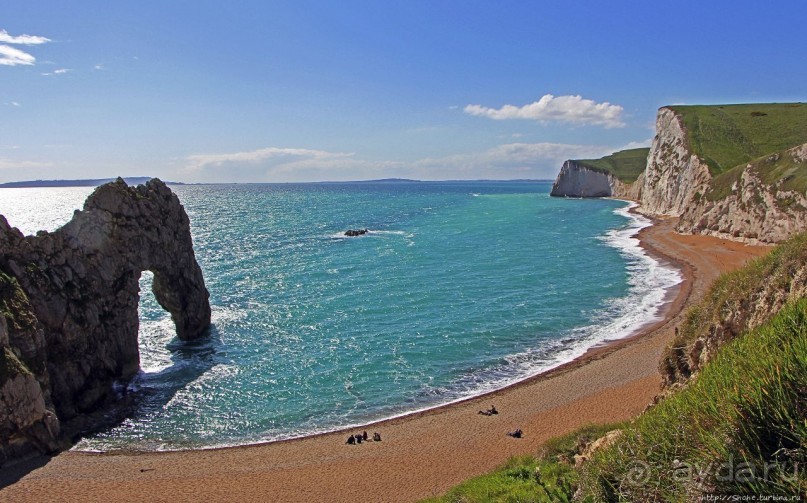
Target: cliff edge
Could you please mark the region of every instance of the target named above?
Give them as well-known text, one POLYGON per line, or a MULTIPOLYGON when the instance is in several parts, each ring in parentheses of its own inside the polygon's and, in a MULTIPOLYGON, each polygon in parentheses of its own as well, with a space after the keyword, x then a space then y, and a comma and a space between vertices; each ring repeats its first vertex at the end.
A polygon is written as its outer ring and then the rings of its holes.
POLYGON ((641 184, 636 182, 642 175, 645 168, 648 151, 647 147, 620 151, 599 159, 569 160, 565 161, 553 185, 550 195, 560 197, 616 197, 634 200, 639 200, 641 184))
POLYGON ((569 160, 564 163, 551 191, 552 196, 591 197, 616 197, 640 202, 639 211, 650 216, 679 218, 677 230, 683 233, 705 234, 752 243, 780 243, 793 235, 807 230, 807 103, 686 106, 663 107, 658 111, 655 138, 641 165, 637 164, 642 149, 620 152, 595 160, 569 160))
POLYGON ((171 314, 179 339, 188 340, 203 336, 210 324, 209 294, 194 254, 188 217, 175 194, 159 179, 132 188, 120 179, 97 188, 70 222, 54 232, 40 232, 35 236, 24 236, 0 215, 0 412, 0 463, 31 453, 52 451, 64 447, 73 436, 97 423, 93 414, 116 400, 114 385, 128 381, 139 369, 138 334, 139 276, 145 269, 154 272, 153 292, 159 304, 171 314))

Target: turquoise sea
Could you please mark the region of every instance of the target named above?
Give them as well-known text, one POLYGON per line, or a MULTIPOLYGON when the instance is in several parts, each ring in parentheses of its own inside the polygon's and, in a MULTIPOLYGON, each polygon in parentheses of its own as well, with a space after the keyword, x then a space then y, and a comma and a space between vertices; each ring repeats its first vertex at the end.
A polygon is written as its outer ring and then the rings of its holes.
MULTIPOLYGON (((650 222, 627 212, 628 202, 603 199, 585 200, 549 198, 549 182, 388 182, 341 184, 278 184, 174 186, 190 217, 197 256, 211 294, 213 325, 209 338, 188 344, 176 340, 170 318, 153 300, 148 272, 141 279, 140 328, 141 372, 128 387, 139 403, 136 412, 121 425, 81 441, 78 449, 178 449, 232 445, 289 438, 351 426, 440 405, 499 388, 571 360, 597 344, 627 336, 658 317, 670 289, 682 280, 677 270, 646 255, 632 236, 650 222), (370 229, 365 236, 346 238, 345 229, 370 229)), ((26 233, 56 228, 70 218, 92 188, 51 188, 47 189, 0 189, 0 212, 26 233)))

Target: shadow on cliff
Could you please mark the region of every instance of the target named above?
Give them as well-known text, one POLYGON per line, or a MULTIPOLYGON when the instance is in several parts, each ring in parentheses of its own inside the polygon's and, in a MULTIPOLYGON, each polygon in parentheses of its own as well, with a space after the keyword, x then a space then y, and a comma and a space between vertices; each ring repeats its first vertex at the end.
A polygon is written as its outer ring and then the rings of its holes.
MULTIPOLYGON (((210 325, 208 336, 190 341, 183 341, 175 337, 167 346, 172 364, 168 367, 157 372, 139 372, 125 388, 121 386, 120 399, 110 407, 99 412, 104 419, 99 426, 72 440, 74 445, 86 436, 103 435, 128 420, 139 421, 154 415, 173 399, 175 394, 199 378, 216 365, 227 362, 219 348, 222 344, 220 334, 215 325, 210 325)), ((46 465, 57 455, 42 455, 20 461, 3 467, 0 471, 0 490, 17 482, 33 471, 46 465)))
MULTIPOLYGON (((94 435, 102 436, 126 421, 140 422, 161 413, 165 406, 184 388, 198 379, 218 364, 227 363, 223 353, 219 351, 222 345, 220 333, 215 325, 210 325, 207 337, 185 342, 176 337, 166 346, 170 353, 171 366, 155 372, 145 372, 141 370, 125 387, 120 387, 120 400, 106 414, 107 419, 97 428, 85 433, 83 437, 94 435)), ((142 446, 147 449, 152 446, 142 446)))

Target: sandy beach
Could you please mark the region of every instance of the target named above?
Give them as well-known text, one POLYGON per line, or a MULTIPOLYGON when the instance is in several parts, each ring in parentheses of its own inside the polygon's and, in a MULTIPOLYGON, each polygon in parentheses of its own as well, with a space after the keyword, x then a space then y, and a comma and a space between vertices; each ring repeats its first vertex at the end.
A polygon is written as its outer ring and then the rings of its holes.
POLYGON ((661 353, 670 340, 686 306, 700 298, 712 280, 721 272, 732 270, 771 249, 702 236, 683 236, 673 232, 674 220, 663 220, 641 232, 642 245, 651 252, 680 266, 686 279, 670 300, 665 319, 631 337, 588 352, 585 356, 550 372, 485 396, 353 430, 275 443, 220 449, 157 453, 96 453, 68 452, 26 465, 4 469, 0 477, 0 501, 326 501, 409 502, 441 493, 468 478, 487 472, 506 461, 510 456, 536 453, 545 440, 588 424, 626 420, 639 414, 660 390, 661 379, 657 369, 661 353), (380 432, 383 441, 351 445, 344 444, 349 433, 380 432), (514 440, 505 433, 518 427, 524 431, 524 438, 514 440), (494 416, 478 415, 478 411, 495 405, 500 413, 494 416))

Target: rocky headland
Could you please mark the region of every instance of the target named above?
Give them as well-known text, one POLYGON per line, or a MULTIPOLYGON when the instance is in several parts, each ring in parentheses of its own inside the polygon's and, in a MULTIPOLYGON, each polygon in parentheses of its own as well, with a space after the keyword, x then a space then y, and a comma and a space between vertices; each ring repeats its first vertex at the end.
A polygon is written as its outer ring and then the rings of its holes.
POLYGON ((97 188, 70 222, 54 232, 40 232, 33 236, 24 236, 0 215, 0 463, 32 454, 55 451, 69 445, 74 436, 98 424, 98 412, 117 401, 116 385, 125 385, 139 370, 138 332, 139 277, 144 270, 154 272, 153 291, 158 303, 171 314, 179 339, 188 340, 204 336, 210 324, 209 294, 195 257, 187 214, 175 194, 162 182, 156 179, 132 188, 120 179, 97 188))
POLYGON ((599 160, 565 161, 550 193, 555 196, 582 197, 617 197, 639 201, 641 213, 656 217, 679 217, 677 232, 709 235, 752 243, 780 243, 795 233, 807 230, 807 130, 800 126, 807 121, 807 105, 794 103, 766 105, 732 105, 708 107, 663 107, 658 111, 655 135, 642 172, 632 180, 620 173, 620 152, 599 160), (768 131, 784 131, 773 139, 768 131))

